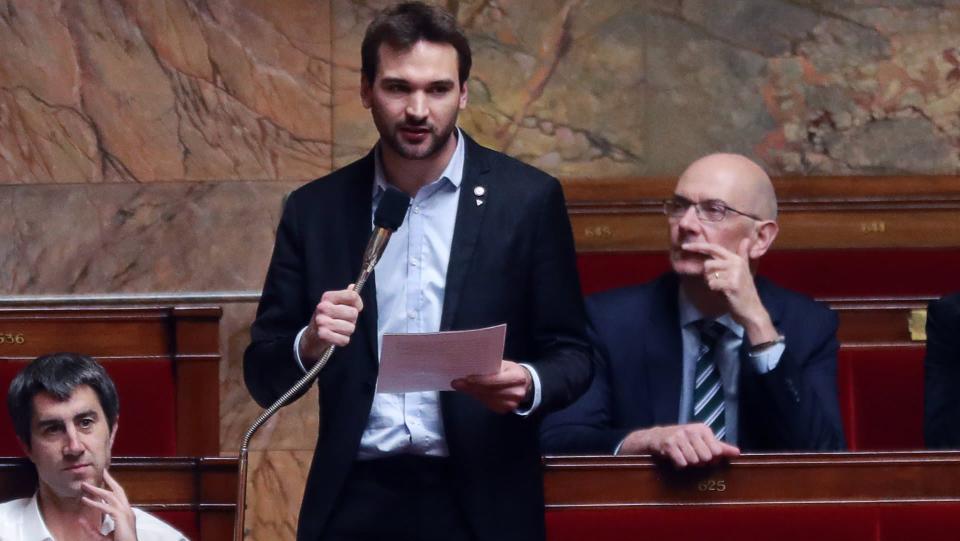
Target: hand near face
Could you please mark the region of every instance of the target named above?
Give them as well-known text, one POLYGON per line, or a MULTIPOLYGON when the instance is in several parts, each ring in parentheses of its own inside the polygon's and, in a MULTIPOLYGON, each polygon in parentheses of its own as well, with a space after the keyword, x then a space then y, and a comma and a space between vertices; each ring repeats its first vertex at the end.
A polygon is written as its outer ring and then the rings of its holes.
POLYGON ((329 345, 340 347, 346 346, 355 330, 358 317, 360 312, 363 308, 362 300, 351 284, 346 290, 328 291, 324 293, 311 318, 308 327, 301 337, 299 345, 299 353, 305 365, 318 359, 329 345))
POLYGON ((701 423, 664 426, 634 431, 626 437, 619 451, 619 455, 638 454, 650 454, 671 460, 675 466, 682 468, 691 465, 702 465, 715 463, 726 457, 735 457, 740 455, 740 449, 717 439, 710 428, 701 423))
POLYGON ((529 398, 533 388, 532 377, 525 367, 513 362, 503 359, 499 373, 487 375, 475 375, 453 380, 450 384, 455 390, 469 395, 481 402, 489 409, 497 413, 507 413, 515 410, 529 398))
POLYGON ((716 244, 701 242, 686 243, 682 246, 684 250, 701 254, 708 257, 703 266, 703 278, 710 289, 723 294, 728 306, 731 317, 745 328, 750 344, 757 344, 776 339, 778 333, 760 299, 750 267, 749 253, 750 239, 742 239, 736 253, 716 244))
POLYGON ((97 509, 103 513, 111 516, 115 524, 114 532, 105 536, 100 533, 99 524, 93 525, 87 523, 81 519, 81 526, 90 539, 110 539, 114 541, 137 541, 136 526, 136 518, 123 489, 112 477, 105 469, 103 476, 107 488, 101 488, 84 482, 82 488, 84 495, 81 499, 84 504, 97 509))

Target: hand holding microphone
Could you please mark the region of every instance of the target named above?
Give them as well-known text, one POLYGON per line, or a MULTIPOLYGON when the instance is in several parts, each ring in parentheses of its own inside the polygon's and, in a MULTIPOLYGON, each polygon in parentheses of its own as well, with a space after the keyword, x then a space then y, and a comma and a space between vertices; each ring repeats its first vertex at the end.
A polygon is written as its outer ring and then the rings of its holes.
POLYGON ((316 307, 306 330, 301 337, 298 347, 301 359, 307 368, 323 355, 330 346, 341 347, 348 345, 363 306, 359 291, 382 254, 392 232, 399 228, 405 217, 411 199, 405 193, 390 187, 382 195, 374 217, 374 228, 363 257, 363 268, 355 284, 351 284, 345 289, 325 292, 316 307))
POLYGON ((343 347, 348 344, 355 328, 359 314, 363 307, 362 300, 352 284, 345 289, 325 292, 315 309, 307 329, 302 335, 299 345, 300 356, 305 365, 310 364, 321 356, 326 348, 331 345, 339 347, 343 347))

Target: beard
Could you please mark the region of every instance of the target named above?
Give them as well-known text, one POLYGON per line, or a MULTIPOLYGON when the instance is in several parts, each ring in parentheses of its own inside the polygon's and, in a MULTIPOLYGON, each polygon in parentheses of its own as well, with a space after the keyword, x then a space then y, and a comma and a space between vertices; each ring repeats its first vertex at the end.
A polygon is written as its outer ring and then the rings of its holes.
POLYGON ((382 126, 379 120, 375 118, 375 123, 381 135, 381 139, 397 154, 406 160, 422 160, 431 158, 441 151, 444 146, 450 139, 455 128, 455 117, 453 121, 439 129, 435 126, 422 122, 406 122, 390 126, 382 126), (426 141, 418 144, 406 142, 401 134, 402 130, 411 128, 422 130, 426 133, 426 141))

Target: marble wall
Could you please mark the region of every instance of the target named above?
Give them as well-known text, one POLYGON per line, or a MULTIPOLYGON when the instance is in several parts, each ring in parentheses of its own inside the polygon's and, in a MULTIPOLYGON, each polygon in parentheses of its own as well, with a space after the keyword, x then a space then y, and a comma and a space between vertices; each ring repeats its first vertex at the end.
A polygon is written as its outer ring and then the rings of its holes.
MULTIPOLYGON (((257 292, 262 282, 284 193, 358 157, 375 141, 375 130, 359 100, 359 47, 363 30, 383 0, 0 0, 0 295, 178 292, 257 292)), ((461 125, 481 141, 563 177, 600 178, 676 174, 696 156, 719 149, 750 154, 777 174, 957 174, 960 169, 960 2, 949 0, 447 0, 473 41, 475 68, 461 125)), ((300 491, 317 432, 314 392, 268 425, 255 443, 250 539, 292 539, 300 491)), ((241 432, 257 411, 240 384, 240 357, 255 306, 249 302, 230 302, 224 312, 221 427, 224 454, 234 452, 241 432)))

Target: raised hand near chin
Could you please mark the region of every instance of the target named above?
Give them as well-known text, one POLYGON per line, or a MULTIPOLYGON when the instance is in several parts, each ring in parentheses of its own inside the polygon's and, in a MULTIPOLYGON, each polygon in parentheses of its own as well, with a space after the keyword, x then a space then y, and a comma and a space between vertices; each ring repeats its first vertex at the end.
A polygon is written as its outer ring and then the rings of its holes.
POLYGON ((82 483, 82 490, 84 495, 81 499, 84 504, 94 508, 111 517, 115 525, 113 532, 107 535, 100 534, 99 525, 94 526, 83 521, 80 526, 88 539, 109 539, 115 541, 137 541, 136 526, 136 517, 123 489, 105 469, 104 480, 107 488, 100 488, 88 483, 82 483))
POLYGON ((685 243, 682 249, 708 256, 704 264, 703 278, 709 289, 722 294, 726 300, 731 317, 744 328, 751 344, 756 344, 776 339, 778 333, 772 322, 768 312, 760 299, 750 267, 749 251, 750 239, 742 239, 735 253, 719 245, 703 242, 685 243))

